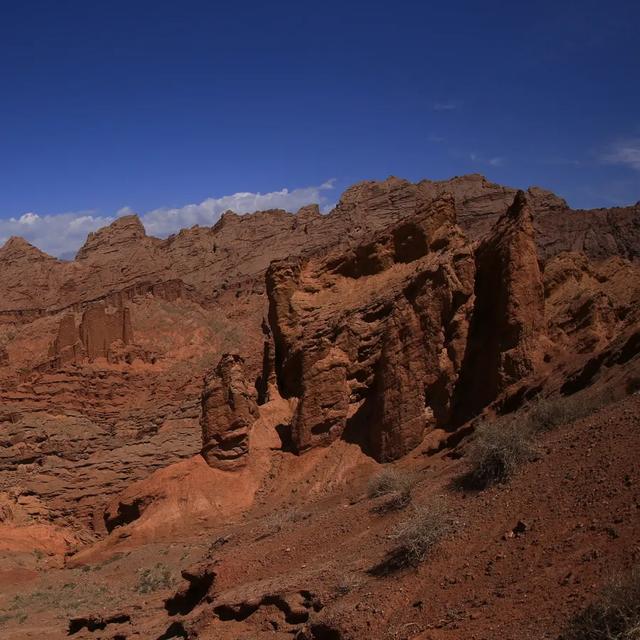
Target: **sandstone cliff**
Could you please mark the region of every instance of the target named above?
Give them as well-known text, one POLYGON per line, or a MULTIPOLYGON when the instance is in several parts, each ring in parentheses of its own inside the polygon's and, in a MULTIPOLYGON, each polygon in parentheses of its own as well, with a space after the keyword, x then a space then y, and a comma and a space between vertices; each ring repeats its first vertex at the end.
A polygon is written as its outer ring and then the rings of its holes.
POLYGON ((562 199, 535 187, 523 194, 473 175, 437 182, 412 183, 398 178, 360 183, 346 190, 333 212, 323 216, 314 205, 293 213, 275 210, 241 216, 227 212, 213 228, 193 227, 164 240, 148 237, 137 216, 125 216, 89 237, 74 261, 60 261, 13 237, 0 250, 0 427, 3 437, 0 457, 8 486, 19 483, 51 503, 51 518, 72 517, 102 533, 104 505, 126 485, 167 464, 197 454, 204 441, 205 454, 212 465, 243 468, 250 455, 256 415, 282 394, 287 407, 276 432, 258 438, 300 452, 340 440, 355 442, 378 460, 392 460, 416 447, 425 435, 442 442, 465 420, 490 406, 509 407, 548 384, 581 370, 623 336, 632 336, 637 310, 639 206, 599 211, 571 211, 562 199), (244 362, 210 375, 205 395, 219 400, 200 403, 203 374, 213 372, 225 352, 244 362))

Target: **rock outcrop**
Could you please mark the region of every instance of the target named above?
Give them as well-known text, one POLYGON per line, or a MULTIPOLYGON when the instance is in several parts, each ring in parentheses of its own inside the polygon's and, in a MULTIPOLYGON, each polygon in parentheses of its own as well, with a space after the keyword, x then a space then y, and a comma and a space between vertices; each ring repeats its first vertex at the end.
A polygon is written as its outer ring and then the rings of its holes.
POLYGON ((123 346, 132 343, 133 335, 129 307, 121 306, 108 310, 104 303, 89 306, 83 313, 79 325, 76 325, 75 313, 66 313, 61 317, 57 335, 50 348, 49 355, 53 360, 52 364, 56 367, 69 363, 77 363, 83 358, 94 360, 98 358, 114 359, 112 345, 116 343, 123 346))
POLYGON ((457 421, 462 422, 474 416, 509 386, 533 373, 542 360, 540 340, 546 330, 543 283, 539 265, 530 205, 524 192, 518 192, 511 207, 498 222, 491 235, 478 246, 475 257, 476 273, 474 292, 475 298, 466 352, 456 396, 457 421))
POLYGON ((224 354, 212 374, 205 379, 205 386, 202 396, 202 438, 203 442, 202 455, 210 466, 224 470, 235 469, 244 466, 249 448, 250 429, 258 416, 255 387, 248 382, 245 376, 243 359, 239 355, 224 354))
POLYGON ((455 224, 455 209, 452 197, 443 197, 434 203, 426 202, 416 215, 346 252, 322 258, 273 264, 267 276, 278 383, 283 396, 300 398, 292 426, 292 440, 296 451, 331 442, 340 436, 357 441, 378 460, 390 460, 402 455, 421 442, 425 428, 448 423, 451 395, 463 355, 470 300, 473 292, 474 263, 471 248, 455 224))
POLYGON ((511 386, 540 372, 550 351, 545 310, 545 295, 529 195, 518 191, 513 202, 491 231, 475 248, 456 225, 455 197, 445 195, 433 202, 427 197, 416 213, 345 252, 337 251, 324 258, 296 259, 273 264, 266 277, 270 303, 269 316, 274 339, 276 376, 282 396, 300 399, 290 430, 293 446, 298 452, 342 438, 356 441, 380 462, 395 459, 418 445, 428 429, 453 429, 479 414, 511 386))
POLYGON ((129 309, 125 307, 120 307, 111 312, 107 311, 104 305, 97 305, 91 307, 84 312, 79 329, 80 339, 87 354, 90 359, 101 357, 107 358, 110 352, 110 348, 113 343, 118 341, 125 345, 130 343, 132 339, 132 330, 129 309))

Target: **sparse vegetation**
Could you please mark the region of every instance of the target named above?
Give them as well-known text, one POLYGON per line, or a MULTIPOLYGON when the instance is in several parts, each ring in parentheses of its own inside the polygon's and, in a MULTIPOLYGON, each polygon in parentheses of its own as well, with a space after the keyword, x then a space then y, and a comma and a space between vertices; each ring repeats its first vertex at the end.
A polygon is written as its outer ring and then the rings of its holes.
POLYGON ((258 536, 257 540, 263 539, 276 534, 283 530, 288 524, 302 521, 310 518, 310 513, 294 508, 287 508, 282 510, 274 511, 264 517, 261 522, 261 532, 258 536))
POLYGON ((362 584, 362 579, 357 574, 351 573, 343 575, 343 576, 335 587, 335 593, 338 598, 346 595, 359 588, 362 584))
POLYGON ((367 494, 370 498, 377 498, 383 496, 387 496, 386 500, 375 508, 375 512, 384 513, 390 511, 399 510, 404 508, 411 503, 413 489, 417 483, 418 479, 415 474, 399 469, 389 467, 384 469, 370 479, 367 494))
POLYGON ((494 484, 504 482, 511 478, 521 464, 531 459, 535 451, 532 441, 532 431, 526 423, 520 421, 515 418, 498 420, 481 425, 477 430, 469 449, 468 456, 470 469, 463 479, 463 484, 469 487, 481 489, 494 484))
POLYGON ((13 616, 9 614, 2 614, 4 615, 0 615, 0 627, 13 618, 13 616))
POLYGON ((522 464, 530 460, 535 454, 536 450, 534 442, 536 435, 586 416, 611 402, 611 395, 605 391, 588 397, 577 396, 544 398, 536 400, 524 411, 483 423, 476 430, 467 455, 470 470, 456 482, 463 488, 483 489, 491 485, 508 481, 522 464))
MULTIPOLYGON (((55 611, 58 617, 64 618, 88 606, 95 606, 104 602, 108 596, 107 586, 93 583, 89 584, 81 584, 70 582, 57 589, 51 585, 31 592, 21 593, 13 597, 10 603, 9 610, 0 612, 5 619, 14 619, 21 624, 25 622, 31 614, 37 614, 43 611, 55 611)), ((115 598, 112 592, 109 597, 115 598)))
POLYGON ((594 603, 572 618, 565 630, 561 635, 561 640, 640 640, 640 566, 636 566, 629 574, 616 577, 604 592, 601 599, 594 603))
POLYGON ((163 589, 171 588, 175 582, 170 570, 166 565, 159 563, 155 567, 139 570, 139 576, 138 583, 135 589, 138 593, 145 594, 151 593, 163 589))
POLYGON ((446 504, 443 498, 438 497, 427 503, 413 506, 407 517, 398 524, 391 535, 391 539, 395 541, 395 546, 381 563, 372 568, 370 572, 375 575, 384 575, 402 568, 415 567, 425 560, 436 544, 453 529, 452 521, 446 504))
POLYGON ((576 395, 567 397, 558 396, 551 398, 540 399, 533 403, 525 416, 528 427, 532 432, 537 433, 551 430, 558 426, 562 425, 586 416, 609 403, 611 399, 608 394, 601 393, 593 396, 585 397, 576 395))

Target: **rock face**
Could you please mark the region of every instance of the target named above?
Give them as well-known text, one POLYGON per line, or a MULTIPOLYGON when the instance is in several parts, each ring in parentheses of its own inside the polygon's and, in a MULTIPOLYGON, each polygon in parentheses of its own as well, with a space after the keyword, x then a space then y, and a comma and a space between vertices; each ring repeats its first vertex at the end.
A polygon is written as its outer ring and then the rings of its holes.
POLYGON ((82 248, 77 252, 76 259, 80 261, 90 260, 94 262, 112 261, 113 254, 120 254, 124 251, 130 252, 148 241, 144 227, 137 215, 127 215, 117 219, 110 225, 90 234, 82 248))
POLYGON ((250 428, 258 416, 255 387, 248 383, 245 376, 243 359, 238 355, 224 354, 220 361, 212 374, 205 379, 205 386, 202 396, 202 417, 201 421, 203 446, 202 454, 210 466, 226 470, 238 468, 244 465, 249 448, 250 428))
POLYGON ((112 343, 119 341, 125 345, 130 343, 132 338, 132 330, 129 309, 125 307, 121 307, 110 313, 106 309, 104 305, 97 305, 89 308, 83 315, 79 330, 81 341, 89 358, 108 357, 112 343))
POLYGON ((496 225, 491 235, 481 242, 476 252, 475 302, 457 397, 458 420, 462 422, 474 416, 509 386, 533 373, 542 358, 540 340, 546 331, 543 282, 539 266, 530 206, 525 192, 518 192, 512 205, 496 225))
MULTIPOLYGON (((302 451, 341 439, 355 442, 378 460, 391 460, 413 449, 429 431, 432 440, 524 385, 538 389, 546 386, 545 374, 568 375, 590 366, 616 341, 633 335, 638 322, 640 229, 640 206, 594 211, 572 211, 560 197, 533 186, 507 216, 517 191, 472 174, 443 181, 410 182, 397 178, 362 182, 346 190, 334 210, 323 216, 315 205, 291 213, 275 209, 241 216, 228 211, 213 227, 192 227, 166 239, 149 237, 136 216, 125 216, 90 236, 73 261, 56 260, 19 238, 11 238, 0 250, 0 458, 5 486, 21 485, 48 505, 51 522, 67 519, 99 536, 104 533, 104 508, 124 487, 171 463, 193 456, 202 448, 210 465, 227 470, 242 467, 251 456, 250 441, 302 451), (278 420, 267 428, 256 410, 279 404, 278 420), (213 371, 205 388, 205 402, 200 404, 203 374, 213 371), (541 309, 540 283, 544 282, 544 313, 541 309)), ((598 377, 611 374, 604 363, 598 377)))
POLYGON ((391 460, 404 454, 420 442, 426 428, 448 423, 451 396, 463 354, 473 286, 474 267, 472 250, 455 224, 455 209, 452 197, 443 197, 434 203, 426 202, 414 216, 350 250, 321 258, 274 263, 266 276, 270 304, 269 315, 275 342, 275 360, 278 383, 283 396, 300 398, 292 426, 292 442, 299 452, 320 444, 327 444, 341 436, 357 441, 378 460, 391 460))
MULTIPOLYGON (((321 257, 299 258, 273 263, 267 274, 270 325, 275 349, 274 368, 281 395, 299 400, 291 427, 291 441, 298 452, 342 438, 355 441, 380 462, 396 459, 417 446, 430 429, 453 430, 479 414, 511 388, 550 369, 548 363, 565 358, 580 342, 567 337, 562 346, 551 338, 559 335, 557 326, 550 328, 545 308, 545 287, 534 225, 531 193, 520 192, 484 239, 473 245, 456 225, 455 197, 444 195, 434 202, 427 197, 415 213, 381 232, 373 232, 365 243, 321 257)), ((618 325, 608 297, 603 293, 586 302, 584 311, 564 310, 584 328, 580 313, 592 315, 592 324, 618 325)), ((553 266, 552 282, 569 278, 553 266)), ((575 277, 584 278, 585 256, 580 267, 574 265, 575 277)), ((610 333, 593 347, 606 345, 614 336, 610 333)), ((617 312, 630 318, 630 308, 617 312)), ((555 262, 569 261, 559 255, 555 262)), ((623 261, 636 274, 638 269, 623 261)))
POLYGON ((57 335, 50 348, 50 355, 53 359, 53 364, 56 368, 63 364, 79 362, 83 357, 93 361, 97 358, 104 358, 109 359, 113 357, 112 345, 118 343, 124 346, 132 343, 133 335, 129 308, 123 306, 108 310, 103 302, 89 307, 83 312, 79 326, 76 326, 75 314, 71 313, 64 314, 60 321, 57 335))

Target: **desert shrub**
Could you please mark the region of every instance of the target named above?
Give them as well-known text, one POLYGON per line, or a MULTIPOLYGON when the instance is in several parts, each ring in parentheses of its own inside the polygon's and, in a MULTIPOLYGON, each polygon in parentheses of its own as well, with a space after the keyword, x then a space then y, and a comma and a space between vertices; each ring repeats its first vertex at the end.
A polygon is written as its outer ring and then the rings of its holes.
POLYGON ((531 431, 536 432, 548 431, 556 427, 590 415, 599 409, 614 401, 614 397, 610 389, 606 388, 596 393, 567 396, 557 396, 550 398, 544 398, 534 401, 525 415, 526 421, 531 431))
POLYGON ((395 545, 382 562, 372 568, 370 572, 376 575, 383 575, 405 567, 415 567, 425 560, 436 544, 446 535, 452 531, 453 527, 446 503, 441 497, 420 505, 414 505, 404 520, 397 525, 390 537, 395 541, 395 545))
POLYGON ((527 420, 533 432, 541 432, 548 431, 577 417, 576 405, 575 401, 563 398, 548 398, 537 401, 533 404, 526 415, 527 420))
POLYGON ((476 488, 484 488, 492 484, 504 482, 511 478, 520 465, 531 459, 535 450, 532 443, 532 436, 531 431, 526 424, 513 419, 502 419, 480 425, 470 446, 468 456, 470 469, 463 479, 464 484, 476 488))
POLYGON ((377 498, 383 496, 387 496, 387 500, 383 503, 374 509, 378 512, 384 512, 401 509, 405 507, 411 502, 412 492, 417 483, 417 478, 415 474, 399 469, 389 467, 384 469, 370 479, 368 487, 367 494, 370 498, 377 498))
POLYGON ((526 420, 532 432, 542 432, 551 430, 556 427, 589 415, 607 403, 608 399, 605 395, 600 394, 587 398, 578 396, 546 398, 533 403, 526 415, 526 420))
POLYGON ((560 636, 561 640, 640 640, 640 567, 636 567, 627 575, 621 575, 616 577, 603 593, 600 600, 592 604, 571 619, 564 632, 560 636))
POLYGON ((362 585, 362 578, 356 574, 350 573, 352 574, 344 574, 336 585, 334 590, 337 597, 341 597, 346 595, 357 589, 362 585))
POLYGON ((145 594, 172 587, 174 582, 170 569, 162 563, 158 563, 152 568, 143 569, 139 571, 138 582, 135 589, 138 593, 145 594))
POLYGON ((273 511, 263 518, 260 522, 261 526, 258 532, 258 536, 257 541, 278 533, 287 527, 290 523, 297 523, 310 518, 311 513, 293 507, 289 507, 278 511, 273 511))

